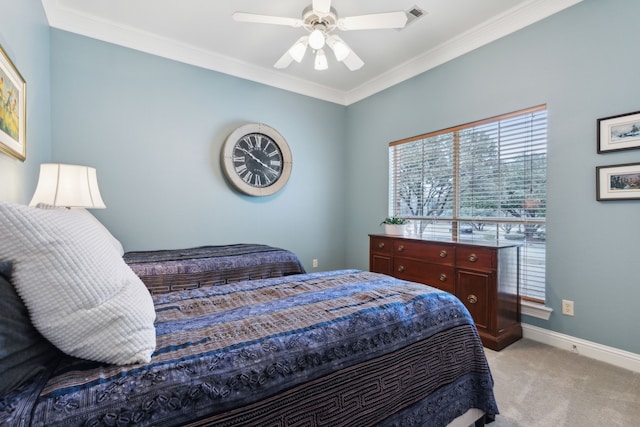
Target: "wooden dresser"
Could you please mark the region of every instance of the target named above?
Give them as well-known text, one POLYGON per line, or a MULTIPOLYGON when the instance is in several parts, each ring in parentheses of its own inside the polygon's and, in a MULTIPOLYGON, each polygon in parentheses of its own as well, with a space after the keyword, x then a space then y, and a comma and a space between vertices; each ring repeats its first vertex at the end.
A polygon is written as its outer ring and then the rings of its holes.
POLYGON ((426 240, 403 236, 381 235, 370 235, 370 270, 402 279, 426 284, 454 294, 463 302, 473 317, 484 346, 491 349, 498 351, 521 338, 523 333, 520 321, 519 286, 519 246, 515 244, 490 245, 448 241, 426 240))

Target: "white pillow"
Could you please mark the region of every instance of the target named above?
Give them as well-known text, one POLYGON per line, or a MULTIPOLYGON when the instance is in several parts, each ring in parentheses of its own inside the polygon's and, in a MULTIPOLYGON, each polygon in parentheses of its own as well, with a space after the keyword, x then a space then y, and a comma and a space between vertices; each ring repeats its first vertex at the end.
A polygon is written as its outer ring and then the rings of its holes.
POLYGON ((64 209, 43 210, 0 201, 0 259, 13 261, 13 283, 28 309, 32 321, 37 330, 62 351, 73 356, 107 363, 124 364, 149 361, 155 347, 155 312, 151 296, 142 282, 124 262, 118 250, 105 232, 96 225, 97 221, 84 214, 64 209))
MULTIPOLYGON (((70 209, 73 212, 81 215, 85 215, 91 220, 96 221, 96 232, 99 230, 105 233, 107 237, 122 257, 125 252, 123 247, 120 241, 115 238, 104 225, 87 210, 84 208, 75 207, 70 209)), ((66 209, 42 203, 38 203, 35 207, 42 209, 66 209)))
POLYGON ((105 236, 114 247, 120 256, 124 256, 124 249, 120 241, 116 239, 102 223, 91 213, 87 210, 83 208, 71 208, 71 212, 72 211, 80 215, 85 215, 90 221, 94 221, 95 223, 96 232, 101 231, 105 234, 105 236))

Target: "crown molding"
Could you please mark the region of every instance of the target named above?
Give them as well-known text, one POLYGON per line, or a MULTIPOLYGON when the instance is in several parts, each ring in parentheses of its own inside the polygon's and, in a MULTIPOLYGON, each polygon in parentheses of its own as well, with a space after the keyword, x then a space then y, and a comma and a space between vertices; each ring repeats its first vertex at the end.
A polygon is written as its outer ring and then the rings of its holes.
POLYGON ((485 22, 405 63, 401 64, 376 78, 368 81, 346 94, 346 106, 354 103, 418 75, 499 39, 583 1, 584 0, 531 0, 485 22))
POLYGON ((85 14, 61 6, 58 0, 42 0, 46 16, 51 27, 192 65, 326 101, 346 106, 359 101, 449 61, 583 1, 584 0, 532 0, 516 7, 462 34, 411 60, 399 65, 378 77, 365 82, 353 90, 343 91, 302 79, 289 76, 282 72, 269 68, 260 67, 167 38, 85 14))
POLYGON ((136 28, 121 25, 108 20, 100 19, 92 15, 83 14, 60 5, 58 0, 41 0, 50 26, 62 30, 169 59, 230 75, 285 90, 327 101, 344 105, 345 99, 345 93, 339 90, 302 79, 289 76, 274 69, 260 67, 226 56, 215 53, 149 32, 142 31, 136 28))

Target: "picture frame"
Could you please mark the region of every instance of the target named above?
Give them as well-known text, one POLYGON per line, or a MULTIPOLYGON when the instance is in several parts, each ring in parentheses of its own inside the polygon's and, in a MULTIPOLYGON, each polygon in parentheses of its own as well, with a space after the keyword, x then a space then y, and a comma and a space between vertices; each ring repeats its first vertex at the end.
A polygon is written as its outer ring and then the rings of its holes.
POLYGON ((21 161, 26 161, 26 82, 13 63, 2 46, 0 46, 0 152, 7 154, 21 161))
POLYGON ((596 167, 596 198, 598 201, 619 200, 640 200, 640 163, 631 163, 627 164, 622 164, 596 167))
POLYGON ((640 148, 640 111, 597 119, 597 150, 598 154, 616 151, 635 149, 640 148))

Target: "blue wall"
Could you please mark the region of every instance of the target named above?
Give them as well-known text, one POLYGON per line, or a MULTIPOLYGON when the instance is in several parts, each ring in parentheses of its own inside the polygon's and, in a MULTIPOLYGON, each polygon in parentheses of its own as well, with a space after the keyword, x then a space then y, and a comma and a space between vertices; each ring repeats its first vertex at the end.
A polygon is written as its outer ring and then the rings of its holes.
POLYGON ((49 29, 41 2, 37 0, 0 0, 0 44, 27 83, 27 123, 26 134, 27 158, 24 163, 13 158, 0 153, 0 199, 20 203, 29 203, 37 182, 40 163, 48 161, 50 156, 50 107, 51 109, 49 74, 49 29))
POLYGON ((376 232, 387 207, 387 144, 391 141, 547 102, 549 110, 548 233, 548 302, 555 310, 549 322, 525 317, 526 323, 640 354, 639 312, 640 280, 637 270, 639 202, 595 202, 595 165, 640 162, 640 150, 596 155, 595 119, 640 110, 640 57, 637 53, 639 4, 636 0, 587 1, 347 108, 59 31, 48 29, 39 0, 0 1, 0 41, 28 82, 28 159, 24 164, 0 155, 0 199, 27 203, 36 185, 38 164, 48 160, 95 165, 108 209, 93 211, 130 250, 250 241, 286 247, 298 252, 309 271, 312 258, 319 258, 321 269, 368 266, 368 233, 376 232), (293 178, 281 193, 266 199, 255 199, 234 193, 222 176, 218 157, 223 140, 237 125, 257 120, 274 126, 288 139, 294 154, 293 178), (560 316, 560 299, 575 300, 575 317, 560 316))
POLYGON ((359 219, 347 228, 347 265, 367 267, 367 233, 374 232, 387 210, 388 178, 388 142, 544 103, 548 104, 549 120, 548 147, 547 304, 555 310, 549 321, 524 317, 526 323, 640 354, 640 311, 635 303, 640 300, 640 280, 638 256, 640 201, 596 202, 595 197, 595 166, 640 162, 640 150, 597 155, 596 150, 596 119, 640 110, 640 57, 638 53, 640 3, 636 0, 595 1, 587 0, 556 15, 349 107, 347 137, 348 181, 347 217, 359 219), (560 315, 562 298, 575 301, 575 317, 560 315))
POLYGON ((57 30, 51 30, 52 55, 53 139, 52 160, 96 166, 101 190, 108 209, 94 212, 122 242, 127 250, 175 248, 209 244, 242 243, 264 243, 287 248, 298 253, 307 269, 311 271, 312 259, 317 258, 321 269, 335 269, 344 265, 343 227, 344 193, 345 107, 325 102, 57 30), (287 139, 293 154, 293 174, 282 192, 268 198, 254 198, 232 191, 220 170, 220 151, 225 138, 238 126, 248 122, 263 122, 275 128, 287 139))

